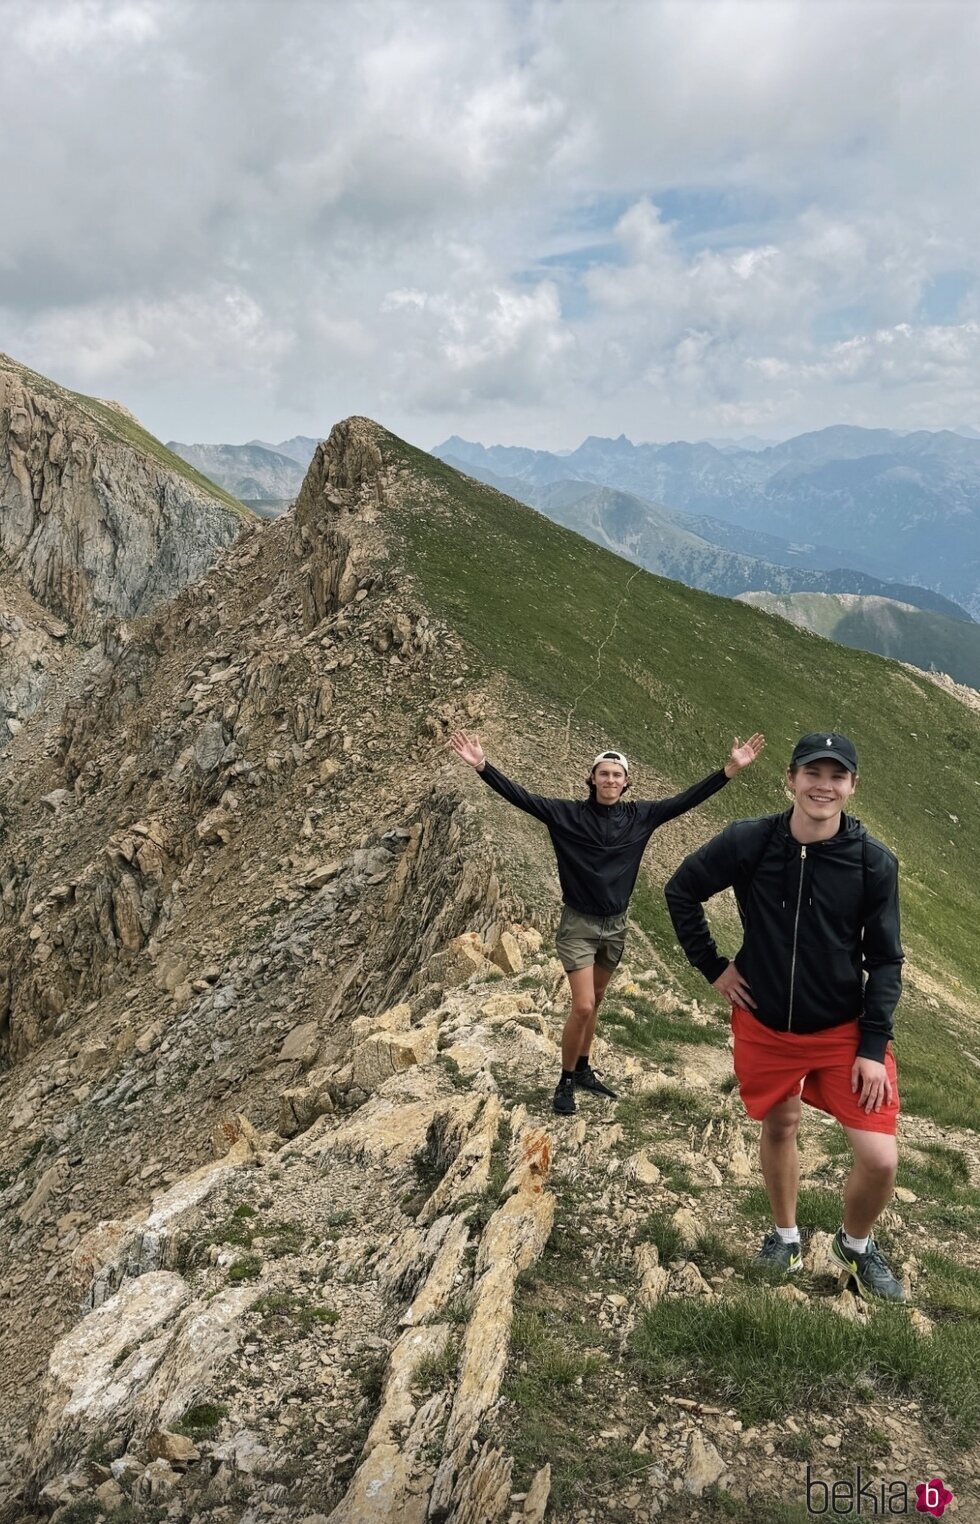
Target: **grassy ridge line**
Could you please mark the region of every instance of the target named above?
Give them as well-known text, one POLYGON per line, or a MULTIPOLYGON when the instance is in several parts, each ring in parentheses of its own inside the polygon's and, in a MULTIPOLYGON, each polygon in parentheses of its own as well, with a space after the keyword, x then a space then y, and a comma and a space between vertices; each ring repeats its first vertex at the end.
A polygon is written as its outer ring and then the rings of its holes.
POLYGON ((241 518, 253 518, 253 514, 243 503, 166 448, 164 444, 135 421, 100 400, 64 387, 0 352, 0 368, 6 367, 21 376, 26 386, 62 406, 78 406, 105 433, 121 444, 151 458, 164 469, 182 478, 241 518))
POLYGON ((165 469, 180 476, 243 519, 255 517, 250 509, 226 490, 168 449, 164 444, 134 421, 98 399, 77 393, 69 393, 72 397, 105 432, 109 433, 120 443, 150 457, 165 469))
MULTIPOLYGON (((906 944, 919 965, 974 992, 980 983, 980 947, 976 944, 972 853, 980 794, 980 719, 928 681, 885 659, 824 642, 753 609, 641 572, 619 612, 619 633, 605 653, 602 680, 586 700, 597 745, 613 735, 642 768, 644 763, 681 786, 722 762, 733 734, 764 728, 770 747, 762 763, 704 808, 708 830, 732 815, 765 814, 783 806, 781 762, 800 733, 823 724, 851 734, 864 758, 865 778, 854 809, 897 853, 902 863, 906 944)), ((594 673, 594 653, 636 567, 387 434, 380 441, 388 459, 410 467, 393 513, 411 568, 430 603, 465 637, 486 675, 502 670, 549 704, 568 710, 594 673)), ((547 779, 526 778, 529 786, 547 788, 547 779)))
POLYGON ((741 597, 752 606, 777 615, 839 644, 868 650, 922 667, 948 673, 958 682, 980 687, 980 626, 877 596, 862 597, 836 594, 797 592, 788 593, 750 592, 741 597))

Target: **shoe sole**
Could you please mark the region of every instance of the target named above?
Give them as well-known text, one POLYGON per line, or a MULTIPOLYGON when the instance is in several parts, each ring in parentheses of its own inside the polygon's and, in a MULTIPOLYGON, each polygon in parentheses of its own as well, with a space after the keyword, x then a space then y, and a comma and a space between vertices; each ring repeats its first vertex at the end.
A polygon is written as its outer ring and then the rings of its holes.
POLYGON ((848 1274, 850 1282, 862 1300, 869 1302, 887 1302, 899 1304, 904 1304, 907 1300, 904 1295, 900 1298, 888 1297, 880 1293, 876 1292, 862 1281, 856 1262, 844 1259, 838 1249, 836 1240, 832 1244, 831 1253, 832 1257, 848 1274))

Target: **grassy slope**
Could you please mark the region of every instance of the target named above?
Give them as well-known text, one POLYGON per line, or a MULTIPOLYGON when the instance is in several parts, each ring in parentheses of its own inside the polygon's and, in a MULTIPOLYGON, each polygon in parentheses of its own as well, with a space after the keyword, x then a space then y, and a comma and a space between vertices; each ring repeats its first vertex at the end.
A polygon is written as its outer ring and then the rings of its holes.
POLYGON ((4 355, 0 355, 0 365, 5 365, 19 374, 27 387, 65 406, 78 406, 101 430, 115 441, 149 458, 158 466, 187 481, 200 491, 240 517, 252 518, 251 511, 237 499, 168 449, 135 420, 102 401, 61 387, 53 381, 4 355))
MULTIPOLYGON (((388 436, 385 449, 408 464, 416 481, 397 516, 409 563, 430 603, 469 641, 472 656, 486 674, 504 672, 524 686, 533 700, 576 711, 577 728, 591 728, 597 747, 612 738, 640 764, 681 786, 720 764, 734 734, 764 729, 770 746, 764 762, 702 810, 706 834, 732 816, 769 813, 783 807, 780 764, 800 732, 826 726, 852 735, 862 756, 864 776, 855 808, 871 830, 895 849, 902 863, 904 940, 916 966, 972 1004, 980 981, 980 950, 975 935, 975 875, 972 857, 980 787, 980 719, 931 683, 876 655, 815 641, 810 634, 739 603, 705 594, 645 573, 519 504, 388 436), (603 654, 601 679, 583 694, 597 674, 596 649, 615 621, 616 629, 603 654)), ((952 1123, 980 1107, 978 1072, 961 1063, 959 1039, 939 1013, 911 995, 903 1002, 900 1027, 906 1106, 952 1123)), ((648 923, 661 946, 672 941, 659 895, 647 895, 648 923)))
POLYGON ((980 688, 980 625, 967 623, 877 597, 842 600, 833 595, 806 593, 775 594, 754 593, 745 595, 745 601, 800 624, 815 633, 836 642, 948 673, 957 681, 980 688))

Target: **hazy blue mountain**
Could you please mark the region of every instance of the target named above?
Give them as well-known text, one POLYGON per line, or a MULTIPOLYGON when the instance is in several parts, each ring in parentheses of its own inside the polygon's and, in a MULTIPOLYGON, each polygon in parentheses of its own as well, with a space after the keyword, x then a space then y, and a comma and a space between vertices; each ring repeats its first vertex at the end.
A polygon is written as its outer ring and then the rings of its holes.
POLYGON ((700 515, 795 543, 835 546, 851 564, 873 567, 878 575, 935 589, 980 615, 980 441, 952 431, 906 433, 842 425, 805 434, 763 449, 721 449, 707 442, 635 445, 623 435, 616 439, 590 437, 568 455, 502 446, 486 447, 454 437, 433 451, 442 458, 452 456, 473 473, 477 467, 536 489, 570 479, 616 488, 670 509, 700 515))
POLYGON ((298 435, 277 444, 270 444, 257 440, 249 441, 249 445, 255 445, 282 455, 299 463, 304 469, 309 465, 320 439, 311 437, 298 435))
POLYGON ((167 447, 217 484, 251 506, 274 503, 278 512, 295 498, 305 474, 305 467, 279 451, 255 443, 244 445, 186 444, 173 441, 167 447))

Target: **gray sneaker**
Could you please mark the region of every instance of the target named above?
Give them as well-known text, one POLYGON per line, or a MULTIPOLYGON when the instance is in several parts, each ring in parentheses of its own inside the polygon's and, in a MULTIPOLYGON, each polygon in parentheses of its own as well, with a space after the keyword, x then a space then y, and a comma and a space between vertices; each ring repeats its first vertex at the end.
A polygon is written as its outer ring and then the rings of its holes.
POLYGON ((901 1282, 894 1274, 883 1257, 873 1238, 869 1237, 867 1249, 863 1254, 843 1245, 843 1228, 835 1235, 832 1245, 832 1257, 849 1272, 852 1284, 864 1300, 877 1299, 901 1303, 907 1300, 904 1288, 901 1282))
POLYGON ((774 1227, 766 1236, 759 1251, 753 1261, 755 1265, 790 1274, 798 1272, 803 1264, 800 1239, 788 1243, 784 1242, 774 1227))

